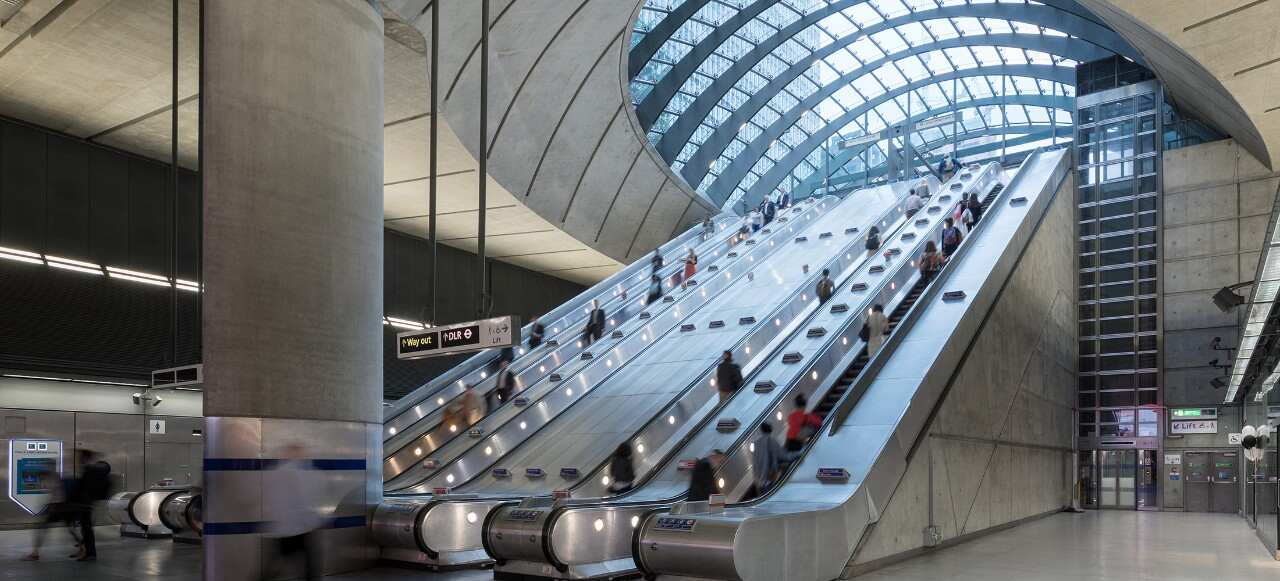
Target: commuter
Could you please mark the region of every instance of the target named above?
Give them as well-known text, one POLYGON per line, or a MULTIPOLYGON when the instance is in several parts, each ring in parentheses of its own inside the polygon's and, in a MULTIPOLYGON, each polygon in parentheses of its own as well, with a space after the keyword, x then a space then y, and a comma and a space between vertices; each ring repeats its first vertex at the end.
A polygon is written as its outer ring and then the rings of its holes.
POLYGON ((976 224, 980 219, 982 215, 982 208, 981 203, 976 193, 970 196, 967 207, 972 216, 972 224, 976 224))
POLYGON ((951 217, 952 221, 958 224, 962 223, 962 216, 965 205, 965 200, 966 196, 962 193, 961 199, 952 209, 950 217, 951 217))
POLYGON ((631 490, 634 484, 635 476, 631 447, 629 443, 623 442, 618 447, 611 458, 609 468, 610 483, 607 490, 615 495, 631 490))
POLYGON ((474 385, 467 385, 463 393, 452 401, 445 409, 442 419, 442 425, 448 428, 450 433, 455 433, 460 429, 469 426, 483 416, 485 410, 481 409, 481 402, 474 389, 474 385))
POLYGON ((963 239, 963 235, 958 227, 955 226, 955 221, 951 218, 944 219, 944 227, 941 234, 942 252, 944 259, 948 259, 958 248, 963 239))
POLYGON ((763 227, 764 223, 763 214, 757 210, 752 210, 750 216, 752 232, 758 232, 763 227))
POLYGON ((510 368, 510 361, 502 360, 499 365, 499 370, 496 379, 496 386, 494 391, 498 406, 510 400, 514 393, 516 385, 515 376, 514 372, 510 368))
POLYGON ((722 353, 722 358, 716 369, 716 386, 718 390, 720 399, 720 404, 724 404, 742 385, 743 379, 740 366, 733 361, 732 351, 726 350, 722 353))
POLYGON ((710 216, 704 218, 702 225, 702 240, 705 241, 710 239, 715 234, 715 226, 710 216))
POLYGON ((588 316, 588 320, 584 330, 582 340, 584 348, 591 345, 594 341, 600 339, 604 333, 606 319, 604 310, 599 305, 599 301, 593 298, 588 316))
POLYGON ((915 188, 917 194, 924 198, 929 198, 931 195, 929 189, 929 182, 924 179, 920 179, 917 184, 915 188))
POLYGON ((815 435, 822 425, 822 420, 817 414, 807 411, 807 397, 801 392, 794 399, 794 409, 787 417, 786 421, 787 425, 786 436, 784 447, 789 461, 794 460, 807 442, 815 435))
POLYGON ((760 427, 760 433, 751 445, 753 481, 752 487, 748 491, 742 501, 749 500, 765 493, 776 479, 784 458, 784 453, 781 447, 773 437, 771 423, 765 420, 760 427))
POLYGON ((884 309, 882 305, 877 304, 872 307, 871 311, 868 315, 860 334, 860 338, 867 342, 867 348, 868 358, 874 356, 883 345, 884 337, 888 335, 890 331, 887 318, 884 314, 884 309))
POLYGON ((868 257, 873 256, 879 249, 881 244, 880 239, 880 232, 877 226, 871 226, 866 238, 865 247, 866 248, 868 257))
POLYGON ((275 551, 273 556, 269 556, 260 575, 261 579, 277 578, 279 571, 273 571, 301 556, 306 579, 317 579, 322 574, 317 532, 322 526, 324 520, 321 513, 322 502, 311 462, 300 444, 295 443, 287 446, 279 464, 263 475, 263 510, 266 522, 263 537, 274 540, 275 551))
POLYGON ((32 551, 20 560, 27 561, 36 561, 40 559, 40 550, 50 527, 65 526, 75 542, 77 552, 69 557, 78 559, 84 556, 84 548, 75 526, 79 511, 70 500, 74 495, 74 479, 70 478, 61 479, 51 470, 40 470, 36 475, 36 480, 39 487, 49 495, 49 501, 42 516, 42 520, 35 530, 32 551))
POLYGON ((529 350, 535 349, 541 345, 544 339, 545 331, 544 325, 535 317, 532 322, 531 325, 530 337, 528 343, 529 350))
POLYGON ((764 221, 766 225, 774 220, 777 210, 776 204, 770 199, 767 196, 763 201, 762 213, 764 217, 764 221))
POLYGON ((943 181, 948 181, 955 173, 957 169, 957 164, 952 154, 948 154, 939 164, 939 172, 943 177, 943 181))
POLYGON ((911 218, 923 208, 924 204, 923 198, 918 194, 917 189, 912 188, 908 196, 905 201, 905 212, 907 218, 911 218))
POLYGON ((653 274, 651 277, 646 304, 652 304, 662 297, 662 281, 657 274, 653 274))
POLYGON ((960 224, 963 226, 962 231, 965 235, 972 231, 972 228, 975 222, 974 217, 969 208, 969 202, 970 198, 963 198, 960 204, 963 209, 961 216, 960 224))
POLYGON ((709 500, 710 495, 718 492, 719 488, 715 481, 715 471, 723 464, 724 454, 720 449, 713 449, 707 457, 699 459, 693 468, 690 479, 690 485, 687 500, 692 502, 709 500))
POLYGON ((100 458, 97 453, 90 450, 83 449, 78 453, 82 472, 80 477, 71 487, 71 504, 76 513, 76 518, 80 523, 81 548, 76 561, 96 561, 96 542, 93 526, 93 516, 96 503, 107 499, 110 495, 111 484, 110 480, 111 466, 100 458))
POLYGON ((792 201, 791 197, 789 193, 783 193, 780 199, 779 205, 779 209, 785 209, 791 207, 792 201))
POLYGON ((660 250, 655 250, 651 262, 652 271, 655 275, 664 265, 664 259, 661 254, 660 250))
POLYGON ((681 288, 683 289, 687 288, 688 281, 693 277, 696 272, 698 259, 693 249, 690 248, 684 262, 683 276, 681 282, 681 288))
POLYGON ((819 304, 824 303, 834 295, 835 290, 835 286, 829 275, 829 269, 823 269, 821 277, 816 286, 815 293, 819 300, 819 304))
POLYGON ((931 240, 927 241, 919 262, 919 268, 922 278, 926 284, 934 278, 943 265, 943 260, 940 254, 938 253, 936 244, 931 240))

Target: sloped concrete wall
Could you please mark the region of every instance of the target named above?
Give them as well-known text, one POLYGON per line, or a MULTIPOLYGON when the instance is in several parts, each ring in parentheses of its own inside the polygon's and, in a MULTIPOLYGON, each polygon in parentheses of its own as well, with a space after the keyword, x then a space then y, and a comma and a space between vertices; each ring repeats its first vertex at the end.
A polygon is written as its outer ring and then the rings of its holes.
POLYGON ((931 421, 925 437, 917 443, 906 474, 880 518, 863 539, 846 574, 851 576, 923 550, 925 529, 930 525, 930 509, 945 542, 1063 508, 1070 503, 1073 411, 1077 353, 1075 303, 1073 179, 1067 179, 1060 190, 948 388, 931 421))

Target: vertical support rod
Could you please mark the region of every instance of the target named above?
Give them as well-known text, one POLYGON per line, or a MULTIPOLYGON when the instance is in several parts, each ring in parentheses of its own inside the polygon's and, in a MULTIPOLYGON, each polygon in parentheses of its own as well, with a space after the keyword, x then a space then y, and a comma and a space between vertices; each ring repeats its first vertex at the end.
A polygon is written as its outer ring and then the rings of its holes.
POLYGON ((1048 112, 1050 118, 1051 130, 1051 147, 1056 147, 1056 114, 1057 110, 1054 104, 1056 101, 1056 92, 1057 82, 1050 81, 1052 93, 1051 102, 1048 112))
POLYGON ((958 105, 958 79, 953 76, 952 83, 952 108, 953 112, 952 133, 952 154, 953 161, 957 164, 959 163, 958 156, 958 146, 959 142, 958 123, 961 111, 958 105))
POLYGON ((1003 130, 1001 134, 1001 147, 1000 162, 1003 167, 1006 162, 1006 152, 1008 131, 1007 112, 1007 76, 1001 76, 1001 98, 1000 102, 1001 124, 1003 130))
POLYGON ((438 131, 439 100, 438 96, 439 64, 439 32, 441 1, 436 0, 431 8, 430 69, 429 73, 430 93, 430 105, 428 200, 428 236, 430 247, 429 289, 430 295, 428 323, 432 325, 438 324, 437 312, 438 280, 438 241, 436 224, 437 218, 438 131))
POLYGON ((171 166, 172 194, 171 207, 170 284, 172 327, 172 366, 178 366, 179 348, 179 314, 177 280, 178 210, 180 196, 179 183, 178 148, 178 114, 179 34, 179 0, 171 0, 172 5, 171 72, 171 166))
POLYGON ((831 168, 831 145, 832 139, 836 138, 838 134, 828 137, 828 138, 824 143, 824 165, 825 177, 823 190, 823 195, 830 195, 831 168))
MULTIPOLYGON (((862 183, 862 188, 866 187, 869 180, 869 160, 872 144, 868 144, 863 149, 861 153, 864 177, 862 183)), ((864 112, 862 125, 865 132, 869 132, 869 112, 864 112)))
POLYGON ((488 121, 487 117, 488 99, 489 21, 490 0, 481 0, 482 21, 480 66, 479 151, 479 166, 478 179, 479 185, 478 228, 478 283, 477 317, 485 316, 487 274, 485 253, 486 219, 488 136, 487 137, 488 121))

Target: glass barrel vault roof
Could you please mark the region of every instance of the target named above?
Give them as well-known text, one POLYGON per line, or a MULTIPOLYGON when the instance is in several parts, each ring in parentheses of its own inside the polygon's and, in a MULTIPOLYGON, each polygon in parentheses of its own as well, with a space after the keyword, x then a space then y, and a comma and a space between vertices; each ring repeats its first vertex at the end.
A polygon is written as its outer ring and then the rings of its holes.
MULTIPOLYGON (((961 154, 986 152, 1006 134, 1025 149, 1071 133, 1075 64, 1116 54, 1135 55, 1125 42, 1071 0, 648 0, 640 10, 632 33, 629 65, 631 99, 650 142, 688 183, 716 203, 729 207, 740 200, 753 204, 766 194, 824 180, 828 162, 835 184, 842 175, 862 172, 864 158, 872 168, 886 159, 882 141, 856 154, 839 151, 828 161, 826 143, 879 132, 911 118, 915 123, 956 111, 961 154)), ((953 127, 948 124, 918 132, 912 142, 919 153, 950 151, 953 127)))

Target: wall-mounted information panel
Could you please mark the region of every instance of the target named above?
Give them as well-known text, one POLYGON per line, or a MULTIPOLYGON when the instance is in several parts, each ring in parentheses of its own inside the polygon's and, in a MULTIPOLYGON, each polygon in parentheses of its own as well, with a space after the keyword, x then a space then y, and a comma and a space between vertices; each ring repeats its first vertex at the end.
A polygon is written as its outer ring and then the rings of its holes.
POLYGON ((51 501, 53 493, 58 492, 60 487, 63 467, 62 442, 58 440, 28 440, 17 439, 9 441, 8 456, 9 483, 8 490, 8 497, 31 515, 36 515, 42 512, 51 501))
POLYGON ((489 349, 511 347, 520 343, 520 319, 514 315, 430 328, 418 331, 410 331, 398 334, 397 355, 399 359, 413 359, 431 357, 440 355, 489 349))

